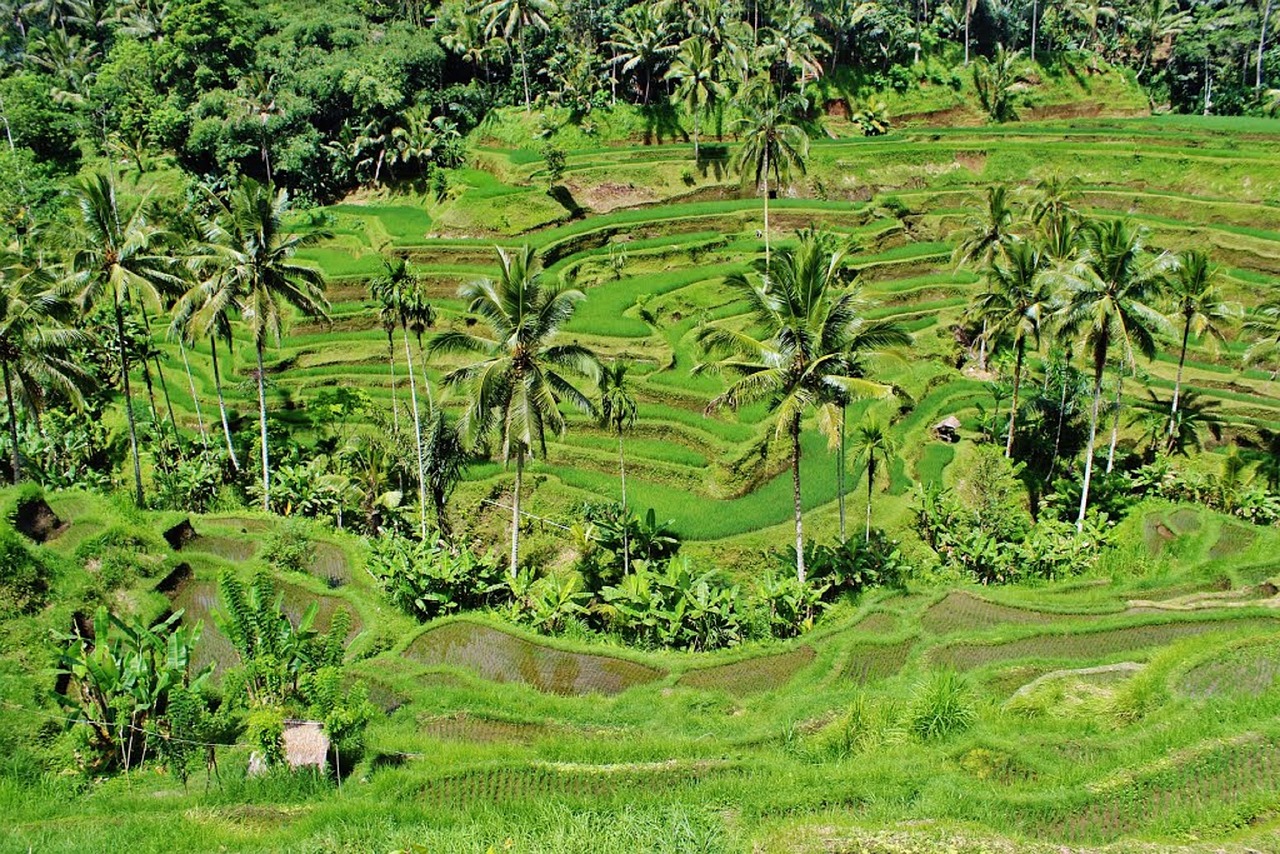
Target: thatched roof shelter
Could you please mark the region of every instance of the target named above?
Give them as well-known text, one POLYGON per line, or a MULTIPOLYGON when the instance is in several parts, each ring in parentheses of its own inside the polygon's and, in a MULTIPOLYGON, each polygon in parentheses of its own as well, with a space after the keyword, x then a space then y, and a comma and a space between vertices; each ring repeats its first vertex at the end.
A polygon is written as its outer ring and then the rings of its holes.
POLYGON ((327 764, 327 758, 330 747, 330 739, 324 731, 321 723, 317 721, 295 720, 286 720, 284 724, 283 741, 286 760, 291 768, 312 767, 324 772, 327 764))
POLYGON ((958 432, 962 425, 962 423, 956 416, 952 415, 935 425, 932 429, 934 433, 939 439, 949 442, 956 442, 959 438, 958 432))

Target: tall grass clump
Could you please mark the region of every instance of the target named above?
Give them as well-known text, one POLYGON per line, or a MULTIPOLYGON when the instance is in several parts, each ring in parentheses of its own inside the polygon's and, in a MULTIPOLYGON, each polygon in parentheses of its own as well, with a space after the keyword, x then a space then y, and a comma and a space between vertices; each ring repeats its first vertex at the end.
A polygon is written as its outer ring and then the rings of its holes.
POLYGON ((941 669, 926 674, 916 687, 912 697, 909 722, 911 732, 924 741, 940 740, 969 729, 974 725, 977 717, 971 688, 965 679, 952 669, 941 669))

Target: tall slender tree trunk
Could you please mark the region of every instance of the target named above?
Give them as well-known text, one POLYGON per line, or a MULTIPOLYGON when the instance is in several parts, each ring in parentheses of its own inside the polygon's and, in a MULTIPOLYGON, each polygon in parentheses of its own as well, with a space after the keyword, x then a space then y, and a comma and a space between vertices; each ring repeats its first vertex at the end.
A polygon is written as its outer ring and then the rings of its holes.
POLYGON ((423 454, 423 446, 420 415, 416 394, 416 382, 414 374, 408 331, 406 326, 402 326, 404 344, 411 396, 411 402, 413 418, 420 505, 420 522, 421 538, 425 543, 427 536, 425 468, 423 454))
POLYGON ((521 64, 526 113, 529 113, 531 109, 531 102, 526 51, 525 40, 525 29, 522 25, 519 41, 519 49, 521 64))
POLYGON ((1180 356, 1177 369, 1171 407, 1170 434, 1173 430, 1173 417, 1177 414, 1180 398, 1180 388, 1183 375, 1185 360, 1188 346, 1190 325, 1191 321, 1189 317, 1185 319, 1184 330, 1181 342, 1180 356))
POLYGON ((1087 507, 1093 468, 1093 452, 1096 439, 1101 395, 1103 369, 1105 365, 1106 348, 1104 344, 1095 354, 1095 369, 1093 397, 1091 412, 1089 438, 1085 450, 1085 467, 1080 506, 1076 525, 1078 532, 1082 530, 1087 507))
POLYGON ((1113 405, 1112 423, 1106 472, 1109 475, 1113 470, 1118 437, 1118 431, 1120 416, 1123 380, 1122 370, 1117 377, 1117 384, 1115 397, 1113 405))
POLYGON ((970 28, 972 4, 972 0, 965 0, 965 16, 964 37, 965 41, 964 54, 964 66, 967 67, 970 62, 970 28))
POLYGON ((516 472, 513 495, 511 535, 511 546, 509 572, 510 578, 514 579, 517 575, 518 565, 519 527, 521 491, 525 449, 521 444, 517 449, 516 472))
POLYGON ((803 584, 806 579, 806 570, 804 560, 804 552, 801 487, 801 463, 800 420, 797 416, 791 426, 793 491, 795 522, 797 578, 803 584))
POLYGON ((769 181, 768 172, 770 163, 769 155, 766 147, 764 158, 763 180, 764 194, 763 206, 766 276, 766 278, 769 272, 771 259, 770 250, 769 205, 769 181))
POLYGON ((624 575, 629 575, 629 526, 627 506, 626 477, 623 432, 620 426, 618 432, 620 479, 622 502, 622 524, 624 556, 624 575))
POLYGON ((211 335, 210 338, 212 366, 221 420, 230 460, 235 471, 240 472, 240 466, 235 450, 229 424, 222 386, 217 353, 216 335, 211 335))
POLYGON ((0 359, 0 369, 3 373, 3 380, 9 419, 9 428, 11 445, 10 455, 13 483, 18 483, 22 478, 19 447, 19 437, 17 427, 17 415, 8 359, 0 359))
POLYGON ((181 437, 167 384, 158 355, 153 358, 155 365, 171 426, 179 458, 185 458, 181 437))
POLYGON ((1049 469, 1046 478, 1046 484, 1051 480, 1056 469, 1056 463, 1060 452, 1061 440, 1065 418, 1065 410, 1067 398, 1067 367, 1064 363, 1064 369, 1061 381, 1061 389, 1060 404, 1057 419, 1054 448, 1049 469))
POLYGON ((113 296, 113 301, 117 335, 118 354, 121 364, 121 373, 130 442, 131 455, 134 475, 136 505, 141 508, 146 504, 142 481, 136 423, 132 403, 128 356, 125 340, 123 309, 117 296, 113 296))
POLYGON ((259 405, 259 411, 262 471, 263 501, 264 510, 269 513, 270 507, 269 488, 270 484, 268 439, 267 430, 267 414, 265 394, 264 346, 260 340, 256 346, 257 376, 257 385, 259 405))
POLYGON ((846 443, 847 439, 846 426, 847 404, 842 402, 840 412, 840 443, 839 456, 837 462, 839 525, 839 535, 842 544, 846 541, 846 443))
POLYGON ((208 435, 202 412, 201 406, 192 374, 186 349, 182 337, 178 336, 178 344, 196 413, 197 421, 203 447, 208 451, 208 435))
POLYGON ((1273 0, 1268 0, 1262 15, 1261 28, 1257 53, 1256 68, 1255 88, 1261 89, 1263 85, 1263 59, 1270 19, 1273 9, 1273 0))
POLYGON ((869 537, 871 526, 872 502, 874 477, 875 473, 875 452, 873 447, 868 453, 867 458, 867 472, 868 476, 867 485, 867 495, 865 529, 864 543, 869 543, 869 537))
MULTIPOLYGON (((168 391, 167 384, 162 368, 158 352, 154 352, 152 358, 160 383, 168 414, 176 448, 180 459, 184 457, 184 453, 175 413, 173 409, 171 397, 168 391)), ((141 310, 146 332, 149 340, 154 341, 148 313, 144 305, 141 310)))
POLYGON ((394 359, 394 343, 392 334, 388 334, 388 347, 391 382, 392 410, 393 418, 393 428, 395 432, 399 433, 398 410, 398 402, 396 388, 396 379, 394 359))
POLYGON ((1033 0, 1032 6, 1031 29, 1030 56, 1031 62, 1035 61, 1038 26, 1038 0, 1033 0))
POLYGON ((1005 454, 1006 458, 1011 458, 1015 435, 1022 367, 1025 355, 1025 338, 1020 337, 1015 350, 1015 361, 1012 393, 1011 408, 1005 454))

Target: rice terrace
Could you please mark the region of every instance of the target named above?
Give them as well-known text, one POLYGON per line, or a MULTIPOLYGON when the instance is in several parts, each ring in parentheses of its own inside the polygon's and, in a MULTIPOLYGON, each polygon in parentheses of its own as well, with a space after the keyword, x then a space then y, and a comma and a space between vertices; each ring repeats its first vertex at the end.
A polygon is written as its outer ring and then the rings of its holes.
POLYGON ((573 852, 1219 852, 1280 854, 1280 52, 1272 0, 659 0, 337 0, 35 0, 0 7, 0 851, 573 852))

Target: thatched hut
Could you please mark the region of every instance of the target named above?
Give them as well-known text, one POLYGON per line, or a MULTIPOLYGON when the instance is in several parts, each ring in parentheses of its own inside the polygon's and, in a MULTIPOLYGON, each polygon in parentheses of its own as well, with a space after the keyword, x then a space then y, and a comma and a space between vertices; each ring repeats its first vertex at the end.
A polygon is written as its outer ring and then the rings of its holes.
POLYGON ((330 747, 330 740, 319 721, 287 720, 284 722, 283 741, 286 760, 291 768, 296 769, 306 767, 324 771, 327 765, 327 758, 330 747))
POLYGON ((950 443, 959 442, 959 430, 963 424, 956 416, 952 415, 932 427, 933 434, 940 440, 950 443))

